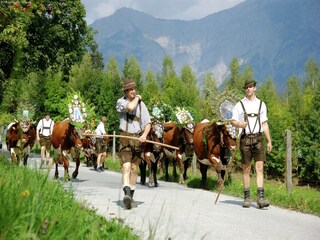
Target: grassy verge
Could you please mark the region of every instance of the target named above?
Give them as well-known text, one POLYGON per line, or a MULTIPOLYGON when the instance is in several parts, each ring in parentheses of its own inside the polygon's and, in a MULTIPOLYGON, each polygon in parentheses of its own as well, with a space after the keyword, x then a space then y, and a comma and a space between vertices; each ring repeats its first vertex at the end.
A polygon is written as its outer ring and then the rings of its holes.
POLYGON ((132 232, 130 228, 122 225, 118 222, 114 221, 108 221, 103 217, 97 215, 95 210, 88 209, 85 203, 76 201, 71 192, 66 192, 62 185, 57 182, 53 182, 48 179, 47 175, 42 172, 12 165, 5 156, 0 155, 0 239, 139 239, 132 232))

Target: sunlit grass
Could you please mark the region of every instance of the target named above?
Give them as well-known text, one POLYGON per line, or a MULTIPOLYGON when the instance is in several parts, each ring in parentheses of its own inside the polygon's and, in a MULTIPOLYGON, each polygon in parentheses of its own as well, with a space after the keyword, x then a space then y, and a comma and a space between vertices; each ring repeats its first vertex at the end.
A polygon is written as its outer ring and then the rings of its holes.
POLYGON ((107 221, 104 217, 97 215, 95 209, 89 209, 84 202, 77 202, 71 192, 66 192, 63 186, 57 181, 50 181, 47 175, 39 171, 13 165, 4 156, 0 155, 0 239, 139 239, 132 232, 130 228, 122 225, 120 221, 107 221))

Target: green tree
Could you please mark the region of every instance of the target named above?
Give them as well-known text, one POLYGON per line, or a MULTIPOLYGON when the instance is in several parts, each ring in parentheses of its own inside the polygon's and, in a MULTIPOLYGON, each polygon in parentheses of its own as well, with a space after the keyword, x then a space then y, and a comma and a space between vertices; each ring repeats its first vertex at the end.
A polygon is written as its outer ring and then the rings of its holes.
POLYGON ((186 65, 182 67, 180 77, 182 82, 181 97, 181 106, 189 107, 193 108, 196 102, 199 97, 199 91, 197 87, 197 82, 195 74, 189 65, 186 65))
POLYGON ((305 88, 303 93, 302 102, 302 106, 300 126, 301 131, 299 132, 298 139, 298 144, 300 147, 301 153, 299 165, 301 170, 300 173, 300 178, 311 181, 320 181, 320 152, 319 154, 320 143, 319 139, 320 129, 319 121, 320 115, 320 103, 319 105, 320 97, 320 89, 319 91, 320 75, 319 68, 316 62, 310 60, 306 63, 304 83, 305 88))
POLYGON ((143 95, 143 101, 148 105, 146 106, 151 107, 152 104, 156 103, 160 103, 161 99, 161 93, 159 84, 156 79, 152 70, 148 70, 145 77, 146 81, 145 79, 146 84, 145 85, 143 95))
POLYGON ((203 103, 199 103, 204 107, 201 107, 199 108, 201 112, 201 118, 210 120, 213 119, 213 114, 211 110, 213 96, 217 95, 218 91, 216 80, 214 77, 212 72, 208 72, 205 74, 204 81, 204 86, 201 101, 203 103))
POLYGON ((102 70, 104 69, 103 56, 101 52, 99 52, 97 43, 93 43, 91 49, 91 54, 90 52, 93 67, 96 69, 102 70))
POLYGON ((240 74, 240 66, 239 59, 235 57, 233 57, 229 65, 230 72, 230 76, 227 81, 226 86, 227 89, 236 89, 240 91, 242 90, 243 84, 240 74))
POLYGON ((83 58, 82 62, 78 64, 73 65, 70 71, 70 76, 68 86, 72 89, 81 93, 85 101, 87 101, 96 106, 98 104, 97 97, 101 90, 101 84, 103 77, 103 70, 94 67, 92 60, 92 57, 90 53, 86 53, 83 58))
POLYGON ((117 99, 123 95, 121 77, 119 67, 115 57, 111 56, 109 59, 106 67, 106 71, 102 80, 101 85, 101 89, 96 97, 97 101, 96 106, 98 116, 106 115, 108 120, 105 128, 109 129, 117 130, 119 127, 118 115, 116 111, 116 105, 117 99))
POLYGON ((173 62, 170 56, 168 56, 168 55, 164 57, 162 65, 162 71, 160 77, 160 84, 163 94, 163 102, 170 105, 172 107, 180 106, 181 101, 180 100, 179 91, 181 91, 182 87, 182 83, 178 76, 177 75, 174 68, 173 62))
POLYGON ((7 77, 11 75, 12 71, 25 73, 41 70, 45 71, 49 67, 55 67, 62 70, 66 74, 74 63, 80 61, 87 48, 93 43, 92 30, 86 23, 84 19, 85 15, 85 10, 83 5, 80 0, 70 1, 64 1, 54 0, 49 2, 45 2, 40 0, 35 0, 31 2, 24 1, 16 2, 5 1, 0 6, 0 11, 3 16, 0 27, 2 31, 0 36, 1 44, 6 46, 3 52, 1 47, 1 54, 6 53, 10 53, 9 60, 6 65, 5 72, 7 77))
POLYGON ((135 80, 137 92, 141 94, 143 91, 142 75, 142 71, 140 65, 135 57, 133 55, 128 58, 130 59, 126 59, 124 65, 122 73, 124 78, 129 77, 135 80))
POLYGON ((270 154, 267 154, 267 160, 265 166, 265 171, 269 174, 276 176, 280 176, 285 172, 284 163, 285 156, 284 137, 284 133, 288 126, 288 121, 289 114, 285 111, 286 109, 282 107, 279 96, 276 89, 272 79, 268 78, 265 82, 261 84, 257 91, 257 95, 259 99, 265 102, 267 109, 268 123, 272 140, 273 150, 270 154))
POLYGON ((46 78, 44 79, 45 83, 45 95, 46 97, 44 103, 44 111, 42 112, 50 112, 52 116, 55 121, 60 121, 65 119, 65 118, 69 116, 69 114, 67 111, 67 85, 63 80, 63 73, 61 72, 56 72, 55 70, 49 69, 46 72, 46 78))

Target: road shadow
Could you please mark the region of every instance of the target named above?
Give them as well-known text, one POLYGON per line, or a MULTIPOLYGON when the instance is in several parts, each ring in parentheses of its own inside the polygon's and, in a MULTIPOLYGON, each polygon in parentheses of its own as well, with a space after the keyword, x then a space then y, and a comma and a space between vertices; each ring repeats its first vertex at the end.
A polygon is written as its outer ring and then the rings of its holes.
POLYGON ((227 204, 236 205, 238 205, 242 207, 243 201, 243 200, 238 201, 236 200, 222 200, 224 201, 219 201, 219 202, 227 204))
MULTIPOLYGON (((116 200, 118 201, 113 201, 113 203, 114 203, 118 206, 125 209, 125 208, 124 204, 122 200, 116 200)), ((139 205, 141 205, 145 203, 142 201, 134 201, 137 205, 139 208, 139 205)))

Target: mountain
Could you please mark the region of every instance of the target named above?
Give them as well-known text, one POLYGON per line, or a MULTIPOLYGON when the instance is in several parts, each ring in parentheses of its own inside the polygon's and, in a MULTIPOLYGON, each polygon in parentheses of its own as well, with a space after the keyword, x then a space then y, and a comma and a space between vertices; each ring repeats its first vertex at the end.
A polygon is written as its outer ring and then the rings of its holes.
POLYGON ((160 72, 162 67, 162 61, 165 55, 170 55, 178 73, 184 64, 189 64, 199 77, 199 84, 201 85, 201 76, 211 70, 220 82, 228 75, 228 67, 233 57, 237 57, 243 66, 247 64, 251 66, 258 82, 262 82, 271 76, 279 92, 284 90, 288 77, 295 75, 299 77, 303 77, 305 64, 311 57, 320 64, 320 0, 247 0, 232 8, 213 14, 201 19, 188 21, 157 19, 148 14, 127 8, 120 9, 111 16, 96 20, 91 26, 99 32, 95 37, 105 61, 113 55, 122 67, 125 59, 133 55, 138 59, 143 71, 151 69, 155 72, 160 72))

